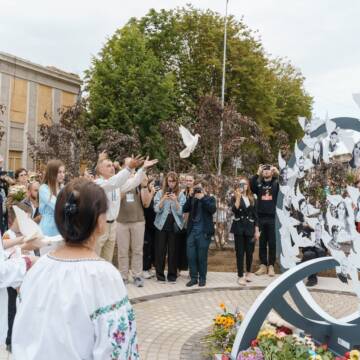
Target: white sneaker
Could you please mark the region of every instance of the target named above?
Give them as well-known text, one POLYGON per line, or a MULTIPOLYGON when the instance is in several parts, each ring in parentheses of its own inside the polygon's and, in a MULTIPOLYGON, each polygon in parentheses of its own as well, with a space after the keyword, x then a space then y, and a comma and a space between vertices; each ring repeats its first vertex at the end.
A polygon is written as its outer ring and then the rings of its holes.
POLYGON ((148 271, 143 271, 143 278, 146 279, 150 279, 154 277, 154 275, 150 270, 148 271))
POLYGON ((238 278, 238 284, 241 286, 246 286, 247 284, 245 277, 244 276, 240 278, 238 278))

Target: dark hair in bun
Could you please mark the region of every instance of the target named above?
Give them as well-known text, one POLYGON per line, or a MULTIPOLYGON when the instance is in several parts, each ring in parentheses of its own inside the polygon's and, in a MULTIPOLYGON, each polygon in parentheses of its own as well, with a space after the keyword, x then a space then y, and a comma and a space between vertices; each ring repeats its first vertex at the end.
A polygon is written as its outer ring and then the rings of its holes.
POLYGON ((72 181, 63 188, 58 195, 55 210, 55 222, 60 233, 67 243, 80 244, 90 238, 97 226, 98 217, 107 211, 107 199, 104 191, 101 187, 90 181, 83 179, 77 179, 72 181))

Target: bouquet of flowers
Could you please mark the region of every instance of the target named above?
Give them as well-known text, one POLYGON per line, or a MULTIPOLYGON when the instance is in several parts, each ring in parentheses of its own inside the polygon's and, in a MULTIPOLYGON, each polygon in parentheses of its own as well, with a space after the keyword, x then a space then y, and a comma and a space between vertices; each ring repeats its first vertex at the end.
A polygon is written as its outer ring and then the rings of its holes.
POLYGON ((209 335, 205 337, 206 342, 208 343, 211 354, 221 353, 222 354, 230 354, 234 342, 238 327, 240 326, 243 316, 240 311, 236 309, 232 312, 229 311, 223 302, 219 306, 221 310, 216 316, 213 320, 213 324, 209 335))
MULTIPOLYGON (((249 348, 238 353, 237 360, 290 360, 360 360, 360 350, 353 350, 348 352, 342 357, 336 357, 328 348, 327 344, 317 345, 309 335, 301 336, 294 334, 292 329, 282 324, 275 325, 266 321, 255 339, 251 343, 249 348)), ((243 319, 243 315, 237 310, 230 313, 223 302, 220 306, 222 312, 218 313, 214 319, 209 335, 205 338, 209 346, 211 355, 222 354, 218 358, 224 360, 230 359, 230 354, 233 346, 237 331, 243 319)))
POLYGON ((12 206, 12 204, 21 202, 24 198, 25 199, 27 191, 26 187, 23 185, 14 185, 9 188, 8 199, 8 207, 12 206))

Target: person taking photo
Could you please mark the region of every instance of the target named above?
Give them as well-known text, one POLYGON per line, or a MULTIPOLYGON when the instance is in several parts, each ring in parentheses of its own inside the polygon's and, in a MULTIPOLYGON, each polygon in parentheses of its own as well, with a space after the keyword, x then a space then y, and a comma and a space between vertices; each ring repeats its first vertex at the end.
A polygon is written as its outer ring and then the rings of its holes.
POLYGON ((206 190, 207 183, 204 180, 195 182, 194 187, 191 192, 190 196, 187 200, 183 208, 183 212, 189 214, 188 218, 187 233, 187 250, 189 269, 191 279, 186 285, 188 288, 197 284, 203 288, 206 284, 208 252, 212 234, 214 235, 214 230, 213 215, 216 211, 216 201, 214 197, 209 195, 206 190))
POLYGON ((277 179, 279 174, 278 170, 273 166, 269 164, 259 166, 258 173, 251 179, 250 186, 251 190, 257 197, 257 212, 259 221, 260 237, 259 250, 260 266, 255 275, 263 275, 267 273, 270 277, 275 275, 274 266, 276 259, 276 246, 275 225, 276 205, 279 188, 279 184, 277 179))

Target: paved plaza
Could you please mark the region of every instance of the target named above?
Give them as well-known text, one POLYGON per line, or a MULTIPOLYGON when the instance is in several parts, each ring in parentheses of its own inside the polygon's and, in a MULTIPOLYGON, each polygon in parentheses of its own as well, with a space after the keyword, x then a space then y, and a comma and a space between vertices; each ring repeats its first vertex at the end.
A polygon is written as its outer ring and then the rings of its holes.
MULTIPOLYGON (((214 314, 219 310, 218 306, 222 301, 231 309, 237 307, 245 313, 265 286, 272 280, 267 276, 257 277, 253 276, 254 281, 248 287, 239 287, 236 283, 236 273, 209 273, 207 286, 201 289, 196 286, 189 288, 184 287, 187 280, 187 273, 182 273, 176 284, 165 284, 157 283, 154 279, 146 280, 144 288, 137 288, 132 284, 128 284, 128 292, 136 312, 141 359, 152 360, 191 360, 207 359, 204 353, 204 346, 201 346, 201 339, 211 324, 214 314)), ((357 299, 352 293, 349 285, 341 284, 337 279, 329 278, 319 278, 319 284, 313 288, 312 293, 317 302, 334 317, 342 317, 357 310, 357 299)), ((0 355, 0 360, 8 360, 12 358, 2 349, 0 355)))

